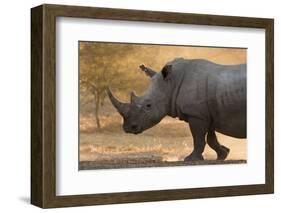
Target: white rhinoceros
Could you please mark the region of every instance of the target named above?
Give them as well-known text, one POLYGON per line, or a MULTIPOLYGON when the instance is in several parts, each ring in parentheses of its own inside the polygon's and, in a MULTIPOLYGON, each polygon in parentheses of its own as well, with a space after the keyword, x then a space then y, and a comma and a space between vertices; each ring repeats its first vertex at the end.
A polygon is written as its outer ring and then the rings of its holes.
POLYGON ((130 133, 138 134, 160 122, 166 115, 183 120, 189 123, 194 143, 194 151, 184 160, 203 160, 202 154, 204 150, 206 142, 216 151, 218 159, 223 160, 228 156, 229 149, 218 142, 215 132, 216 131, 226 135, 238 138, 246 138, 246 64, 232 65, 224 65, 216 64, 206 60, 200 59, 189 60, 178 58, 166 64, 160 72, 156 72, 151 69, 142 65, 140 67, 147 75, 151 77, 151 84, 143 96, 138 98, 132 91, 131 98, 131 103, 123 103, 113 96, 109 88, 107 92, 112 103, 124 119, 123 128, 125 132, 130 133))

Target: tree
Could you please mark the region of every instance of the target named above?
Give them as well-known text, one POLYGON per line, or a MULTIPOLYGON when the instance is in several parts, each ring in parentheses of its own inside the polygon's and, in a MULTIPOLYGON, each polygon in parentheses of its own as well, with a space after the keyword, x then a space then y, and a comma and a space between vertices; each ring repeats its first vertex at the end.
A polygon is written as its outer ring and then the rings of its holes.
MULTIPOLYGON (((126 59, 128 55, 133 52, 135 46, 129 45, 121 45, 110 43, 103 43, 81 42, 80 45, 80 94, 89 94, 93 96, 94 100, 95 107, 94 116, 95 114, 97 128, 100 129, 101 127, 99 116, 100 107, 104 101, 106 95, 105 91, 108 86, 116 88, 119 90, 126 90, 132 82, 130 80, 133 76, 133 72, 131 75, 124 71, 122 67, 126 66, 126 59)), ((91 101, 91 98, 88 98, 88 101, 91 101)))

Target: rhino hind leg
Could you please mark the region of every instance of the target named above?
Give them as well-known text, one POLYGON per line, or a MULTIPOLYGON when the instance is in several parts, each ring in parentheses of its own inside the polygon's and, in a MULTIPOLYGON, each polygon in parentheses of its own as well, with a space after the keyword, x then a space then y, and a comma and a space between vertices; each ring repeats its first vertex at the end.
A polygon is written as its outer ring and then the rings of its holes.
POLYGON ((189 123, 191 131, 193 138, 194 145, 194 149, 193 151, 189 156, 185 157, 184 161, 195 161, 204 160, 203 156, 202 154, 205 148, 206 143, 205 136, 208 130, 208 126, 207 123, 199 119, 195 118, 191 118, 189 121, 189 123))
POLYGON ((216 151, 217 155, 217 160, 225 160, 227 157, 230 151, 230 149, 220 144, 218 141, 214 130, 209 130, 208 133, 207 138, 207 142, 210 147, 214 150, 216 151))

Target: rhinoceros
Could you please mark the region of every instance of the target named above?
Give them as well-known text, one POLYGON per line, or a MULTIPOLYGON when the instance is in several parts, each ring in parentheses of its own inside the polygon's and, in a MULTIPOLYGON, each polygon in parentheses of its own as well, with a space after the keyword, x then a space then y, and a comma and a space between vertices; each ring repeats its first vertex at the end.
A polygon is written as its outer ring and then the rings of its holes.
POLYGON ((246 138, 246 64, 230 65, 225 65, 217 64, 207 60, 201 59, 190 59, 176 58, 165 65, 159 73, 150 68, 141 64, 140 69, 146 73, 151 79, 150 85, 143 96, 139 97, 133 92, 131 94, 131 103, 123 103, 114 96, 108 87, 107 93, 111 102, 123 118, 123 130, 127 133, 138 134, 160 122, 166 115, 183 120, 189 123, 190 128, 193 139, 194 148, 191 154, 184 158, 184 161, 195 160, 204 160, 202 153, 203 153, 206 143, 216 152, 218 160, 225 160, 229 153, 230 149, 220 144, 217 139, 215 132, 238 138, 246 138))

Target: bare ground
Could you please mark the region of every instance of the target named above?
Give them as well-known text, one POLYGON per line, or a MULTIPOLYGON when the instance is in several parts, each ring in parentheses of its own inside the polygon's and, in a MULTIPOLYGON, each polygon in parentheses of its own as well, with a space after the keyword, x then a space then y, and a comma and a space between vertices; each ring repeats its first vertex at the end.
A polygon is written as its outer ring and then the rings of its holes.
MULTIPOLYGON (((202 162, 184 163, 183 159, 193 151, 193 143, 188 124, 184 122, 171 118, 167 117, 154 127, 139 135, 125 134, 121 128, 121 119, 117 115, 110 118, 115 121, 107 123, 105 117, 103 121, 106 125, 99 131, 89 128, 81 129, 80 136, 80 161, 79 168, 82 169, 120 168, 162 166, 174 166, 212 164, 241 163, 246 163, 247 143, 245 139, 238 139, 226 136, 221 134, 217 134, 219 142, 231 149, 228 158, 224 162, 216 160, 216 153, 207 145, 203 154, 206 161, 202 162)), ((83 124, 87 123, 84 120, 83 124)))

